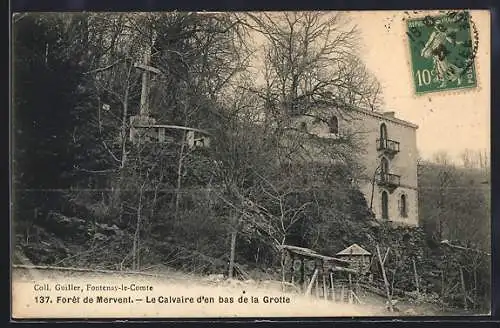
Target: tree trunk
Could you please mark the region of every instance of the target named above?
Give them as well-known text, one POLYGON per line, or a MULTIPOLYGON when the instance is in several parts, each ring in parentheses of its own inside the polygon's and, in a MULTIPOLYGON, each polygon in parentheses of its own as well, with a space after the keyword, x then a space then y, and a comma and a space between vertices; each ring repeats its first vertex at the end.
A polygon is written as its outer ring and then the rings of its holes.
POLYGON ((467 297, 466 288, 463 271, 463 269, 460 265, 459 269, 460 271, 460 276, 462 289, 464 301, 464 309, 467 310, 468 310, 467 297))
POLYGON ((157 203, 159 188, 162 182, 161 182, 163 179, 163 173, 162 173, 159 178, 158 182, 155 187, 152 203, 151 208, 150 215, 151 219, 154 215, 155 213, 155 208, 157 203))
POLYGON ((475 305, 474 303, 474 308, 477 308, 478 300, 479 302, 478 298, 477 281, 477 267, 475 263, 474 268, 473 276, 474 280, 474 299, 475 305))
MULTIPOLYGON (((123 215, 123 206, 121 203, 121 186, 124 179, 124 170, 127 160, 127 147, 126 149, 128 130, 128 101, 130 90, 130 77, 133 67, 131 62, 128 71, 126 85, 122 102, 123 111, 122 112, 122 119, 120 132, 121 138, 121 147, 120 170, 118 179, 117 188, 114 188, 113 193, 112 200, 113 204, 120 204, 120 212, 119 217, 121 218, 123 215)), ((100 120, 98 124, 102 124, 100 120)))
POLYGON ((138 270, 139 268, 139 260, 140 238, 140 232, 142 217, 142 204, 143 192, 145 184, 145 182, 144 182, 141 187, 139 193, 139 199, 137 213, 136 229, 135 231, 133 243, 133 248, 132 252, 133 260, 133 270, 138 270))
POLYGON ((309 284, 306 289, 305 294, 306 295, 310 295, 312 290, 312 288, 317 278, 319 270, 316 268, 309 284))
POLYGON ((377 245, 376 247, 378 259, 380 264, 383 277, 388 301, 388 308, 390 312, 393 312, 393 307, 391 294, 389 286, 389 283, 386 274, 384 266, 384 262, 382 259, 380 252, 379 246, 377 245))
POLYGON ((380 166, 376 168, 371 182, 371 189, 370 206, 370 212, 373 208, 374 191, 375 185, 376 176, 378 169, 379 171, 380 166))
MULTIPOLYGON (((124 170, 127 160, 127 149, 126 147, 127 141, 128 121, 127 123, 128 113, 128 101, 130 89, 130 76, 134 65, 130 64, 127 75, 126 85, 123 97, 121 101, 123 109, 122 110, 122 115, 120 132, 121 150, 121 155, 119 167, 120 170, 118 180, 117 187, 113 188, 112 203, 115 204, 120 204, 121 194, 121 186, 124 179, 124 170)), ((119 216, 122 217, 123 213, 123 206, 120 206, 120 212, 119 216)), ((103 124, 102 123, 99 118, 99 125, 103 124)), ((101 109, 99 109, 100 114, 101 109)))
POLYGON ((177 221, 179 208, 180 198, 180 191, 182 184, 182 177, 183 163, 184 155, 186 140, 186 134, 187 133, 183 132, 182 137, 179 157, 177 171, 176 196, 175 194, 175 218, 177 221))
POLYGON ((414 274, 416 290, 417 294, 420 294, 419 283, 419 278, 417 273, 416 264, 414 259, 412 259, 413 265, 414 274))
POLYGON ((228 278, 232 279, 234 275, 235 257, 236 241, 237 235, 237 231, 235 227, 234 229, 231 233, 231 244, 229 266, 228 278))
MULTIPOLYGON (((284 283, 286 280, 286 253, 283 248, 282 250, 281 248, 281 258, 280 265, 281 263, 282 281, 282 288, 284 291, 284 283)), ((283 237, 281 242, 281 246, 284 245, 285 241, 285 237, 283 237)))
POLYGON ((123 109, 122 115, 121 138, 121 151, 122 153, 120 167, 122 170, 125 166, 127 158, 126 146, 128 122, 127 123, 128 113, 128 103, 130 84, 130 76, 133 68, 133 64, 131 62, 129 68, 127 76, 126 86, 122 103, 123 109))

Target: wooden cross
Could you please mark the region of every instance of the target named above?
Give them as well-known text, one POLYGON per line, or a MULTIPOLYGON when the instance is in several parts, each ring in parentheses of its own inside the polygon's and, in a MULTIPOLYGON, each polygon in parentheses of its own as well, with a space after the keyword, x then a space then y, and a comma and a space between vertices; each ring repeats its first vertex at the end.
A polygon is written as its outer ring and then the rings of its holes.
POLYGON ((149 116, 149 84, 148 86, 149 78, 150 73, 160 74, 161 72, 159 69, 149 66, 151 57, 152 44, 145 51, 143 59, 143 63, 135 63, 134 66, 135 67, 143 70, 142 77, 142 85, 140 107, 140 116, 149 116))

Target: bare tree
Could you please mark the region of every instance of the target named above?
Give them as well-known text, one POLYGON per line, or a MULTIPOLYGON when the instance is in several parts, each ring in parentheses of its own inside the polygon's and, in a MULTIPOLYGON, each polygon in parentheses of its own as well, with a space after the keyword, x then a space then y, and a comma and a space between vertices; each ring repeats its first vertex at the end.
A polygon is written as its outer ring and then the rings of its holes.
POLYGON ((327 108, 331 111, 338 110, 347 110, 353 106, 375 109, 381 104, 380 85, 369 73, 357 56, 356 51, 358 34, 355 28, 349 26, 349 22, 340 13, 301 12, 264 13, 255 14, 250 13, 243 17, 248 27, 266 39, 263 49, 265 80, 265 89, 261 94, 270 102, 280 102, 279 111, 284 114, 303 114, 319 107, 327 108))
POLYGON ((469 149, 465 149, 460 155, 462 161, 462 165, 467 168, 476 168, 478 163, 475 163, 474 153, 473 151, 469 149))
POLYGON ((477 153, 479 165, 480 168, 488 170, 490 167, 490 160, 489 155, 487 150, 478 150, 477 153))
POLYGON ((234 210, 235 220, 233 232, 249 227, 253 234, 262 236, 266 243, 275 246, 284 244, 291 228, 301 217, 301 213, 308 208, 310 200, 297 198, 295 192, 305 192, 316 184, 311 173, 304 169, 305 162, 321 162, 326 169, 329 163, 343 163, 356 172, 356 138, 347 131, 339 138, 324 138, 297 126, 295 121, 299 116, 308 117, 322 124, 329 124, 333 114, 349 119, 349 112, 354 108, 361 107, 375 109, 380 103, 380 88, 377 82, 367 71, 355 53, 357 32, 354 28, 348 28, 341 14, 303 13, 261 13, 235 14, 237 22, 248 29, 248 34, 254 37, 264 39, 263 51, 255 50, 262 76, 257 75, 245 83, 240 83, 232 89, 235 94, 250 97, 250 101, 232 103, 239 109, 232 111, 224 126, 226 138, 219 138, 216 142, 220 176, 225 188, 222 196, 234 210), (288 171, 288 177, 276 173, 288 171), (299 180, 310 181, 305 184, 299 180))
POLYGON ((432 161, 437 164, 446 165, 452 165, 453 163, 451 157, 447 151, 443 150, 442 150, 433 154, 432 161))
POLYGON ((239 28, 230 15, 205 15, 194 13, 174 13, 155 14, 90 14, 89 36, 90 44, 95 45, 91 67, 85 75, 87 86, 93 89, 93 101, 95 137, 106 158, 100 158, 101 168, 78 168, 93 174, 118 172, 118 179, 111 174, 108 181, 114 191, 110 206, 119 208, 120 216, 136 215, 132 255, 134 267, 139 267, 140 239, 147 216, 153 216, 159 203, 158 198, 166 197, 162 189, 175 189, 175 193, 169 193, 176 218, 181 208, 181 203, 186 174, 192 165, 198 165, 197 154, 187 144, 187 132, 169 131, 168 145, 163 144, 164 151, 158 151, 153 145, 139 144, 134 145, 129 142, 130 116, 144 112, 159 123, 212 130, 218 128, 218 103, 225 90, 244 67, 247 57, 240 47, 242 43, 239 28), (157 74, 142 73, 140 68, 151 67, 157 74), (171 176, 170 170, 175 172, 175 181, 167 181, 171 176), (137 191, 128 194, 129 189, 137 191), (161 163, 161 171, 157 166, 161 163))
POLYGON ((324 138, 301 126, 303 119, 311 120, 312 124, 330 126, 333 114, 347 121, 354 119, 350 113, 355 108, 367 108, 376 109, 381 103, 380 86, 375 78, 371 76, 357 56, 356 50, 358 33, 349 23, 342 14, 315 12, 292 12, 270 13, 263 12, 240 15, 238 17, 256 39, 264 40, 261 50, 256 51, 257 68, 263 73, 257 79, 253 86, 242 86, 258 96, 263 120, 270 122, 281 146, 276 155, 281 162, 306 161, 317 161, 349 163, 353 168, 357 166, 356 157, 360 150, 361 140, 358 135, 362 131, 351 131, 346 128, 339 134, 340 138, 324 138))
POLYGON ((462 164, 465 168, 475 168, 485 170, 489 167, 489 158, 488 154, 486 150, 481 150, 465 149, 460 155, 461 160, 462 164))

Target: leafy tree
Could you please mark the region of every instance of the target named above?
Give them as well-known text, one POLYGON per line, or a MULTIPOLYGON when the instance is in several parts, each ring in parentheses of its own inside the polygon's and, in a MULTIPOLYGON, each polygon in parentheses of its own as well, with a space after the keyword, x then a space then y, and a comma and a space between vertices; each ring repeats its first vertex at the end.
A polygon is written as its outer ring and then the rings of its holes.
MULTIPOLYGON (((60 198, 62 190, 69 188, 72 183, 73 167, 78 157, 79 147, 72 142, 74 135, 73 127, 88 119, 86 111, 76 114, 73 110, 86 94, 81 88, 80 74, 86 70, 86 17, 81 15, 66 16, 46 14, 15 15, 13 30, 13 68, 14 72, 13 85, 13 182, 15 203, 14 218, 24 218, 27 226, 40 219, 51 209, 61 206, 60 198)), ((23 222, 16 220, 15 224, 23 222)))

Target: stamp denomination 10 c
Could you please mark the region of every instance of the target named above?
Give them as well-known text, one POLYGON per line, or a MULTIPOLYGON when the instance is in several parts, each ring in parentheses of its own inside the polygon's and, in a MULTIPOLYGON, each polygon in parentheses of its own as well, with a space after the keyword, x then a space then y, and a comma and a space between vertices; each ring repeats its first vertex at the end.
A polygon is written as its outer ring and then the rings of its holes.
POLYGON ((466 11, 444 13, 440 15, 409 19, 407 21, 407 36, 409 40, 413 81, 416 93, 421 94, 456 89, 473 88, 477 86, 477 81, 474 60, 478 45, 477 34, 473 37, 471 26, 470 14, 466 11))

